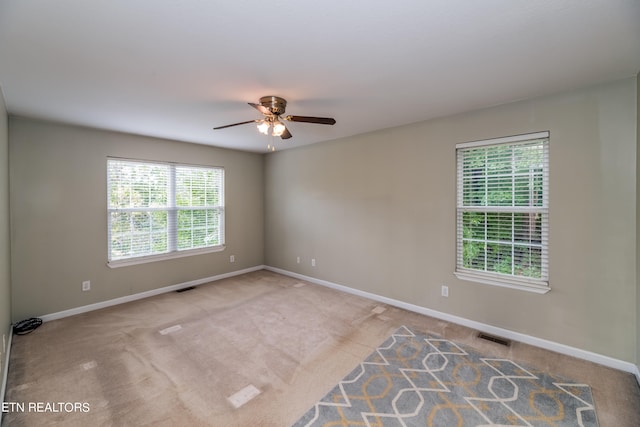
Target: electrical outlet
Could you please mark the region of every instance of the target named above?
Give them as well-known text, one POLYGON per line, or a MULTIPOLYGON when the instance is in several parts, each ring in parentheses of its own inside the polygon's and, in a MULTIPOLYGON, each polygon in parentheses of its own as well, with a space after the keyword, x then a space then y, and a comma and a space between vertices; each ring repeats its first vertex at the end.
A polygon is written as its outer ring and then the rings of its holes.
POLYGON ((448 286, 444 285, 442 285, 441 290, 441 295, 444 297, 448 297, 449 295, 449 290, 448 286))
POLYGON ((313 259, 311 261, 311 266, 314 267, 316 266, 316 261, 317 260, 313 259))
POLYGON ((298 255, 296 262, 297 260, 297 264, 300 264, 300 260, 301 261, 299 256, 298 255))
POLYGON ((82 284, 82 291, 89 291, 91 288, 91 282, 89 281, 83 281, 82 284))
POLYGON ((234 255, 230 255, 230 263, 234 263, 235 261, 235 257, 234 255))

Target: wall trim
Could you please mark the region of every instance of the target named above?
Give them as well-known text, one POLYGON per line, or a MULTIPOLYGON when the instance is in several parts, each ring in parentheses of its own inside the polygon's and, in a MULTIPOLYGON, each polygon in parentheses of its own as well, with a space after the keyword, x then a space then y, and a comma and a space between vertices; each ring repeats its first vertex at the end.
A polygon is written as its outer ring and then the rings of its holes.
POLYGON ((227 278, 252 272, 264 269, 264 265, 259 265, 253 267, 190 281, 151 290, 109 300, 65 310, 58 312, 44 315, 39 317, 45 322, 55 320, 108 307, 146 298, 157 295, 174 291, 193 286, 197 286, 227 278))
MULTIPOLYGON (((360 290, 317 278, 266 265, 259 265, 253 267, 181 283, 109 300, 41 316, 42 321, 46 322, 129 302, 193 286, 197 286, 235 276, 261 270, 266 270, 359 296, 460 325, 491 334, 496 335, 552 351, 592 362, 633 374, 640 386, 640 367, 632 363, 562 344, 464 318, 360 290)), ((2 386, 0 390, 0 397, 4 398, 8 369, 8 364, 12 338, 12 331, 10 331, 5 363, 7 368, 3 373, 2 386)))
POLYGON ((464 326, 480 331, 510 339, 541 348, 588 361, 626 372, 634 374, 640 385, 640 370, 635 364, 607 356, 544 339, 501 328, 442 312, 360 290, 282 269, 270 266, 265 266, 266 270, 292 277, 352 294, 360 296, 418 313, 464 326))
MULTIPOLYGON (((9 364, 11 349, 12 340, 13 332, 13 325, 10 325, 9 330, 8 341, 6 344, 6 351, 2 374, 2 379, 0 389, 0 403, 4 402, 6 390, 8 375, 9 364)), ((3 413, 0 409, 0 426, 2 423, 2 417, 3 413)))

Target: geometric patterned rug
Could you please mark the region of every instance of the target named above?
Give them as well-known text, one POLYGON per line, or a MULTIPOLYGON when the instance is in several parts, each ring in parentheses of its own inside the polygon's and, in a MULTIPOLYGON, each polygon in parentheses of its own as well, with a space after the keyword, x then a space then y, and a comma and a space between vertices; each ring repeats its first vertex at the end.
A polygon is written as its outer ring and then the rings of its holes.
POLYGON ((301 418, 292 427, 313 426, 353 426, 386 427, 436 426, 440 427, 523 426, 563 426, 597 427, 598 423, 590 387, 584 384, 574 384, 554 375, 527 368, 509 360, 484 357, 479 353, 433 334, 417 334, 404 326, 399 329, 301 418))

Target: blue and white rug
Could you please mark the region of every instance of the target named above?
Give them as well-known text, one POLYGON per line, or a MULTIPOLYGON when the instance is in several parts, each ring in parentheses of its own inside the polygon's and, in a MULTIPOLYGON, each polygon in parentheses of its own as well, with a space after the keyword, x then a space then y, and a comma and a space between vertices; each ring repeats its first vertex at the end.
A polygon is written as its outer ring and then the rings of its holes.
POLYGON ((477 352, 431 334, 418 334, 403 326, 399 329, 301 418, 293 426, 354 426, 387 427, 435 426, 448 427, 514 426, 541 427, 562 426, 597 427, 598 423, 590 387, 585 384, 575 384, 554 375, 523 367, 510 360, 485 357, 477 352))

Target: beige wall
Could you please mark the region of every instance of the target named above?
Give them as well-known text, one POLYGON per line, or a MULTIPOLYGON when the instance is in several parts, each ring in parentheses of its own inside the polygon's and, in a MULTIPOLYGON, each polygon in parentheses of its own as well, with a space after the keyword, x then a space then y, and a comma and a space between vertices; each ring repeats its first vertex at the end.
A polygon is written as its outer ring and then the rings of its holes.
POLYGON ((6 350, 3 345, 3 341, 8 345, 8 340, 11 324, 11 309, 10 305, 11 297, 10 245, 9 202, 9 156, 8 121, 6 109, 1 87, 0 90, 0 340, 0 362, 0 385, 6 368, 4 365, 6 350))
POLYGON ((263 264, 263 158, 257 154, 57 124, 21 118, 11 117, 9 130, 12 230, 12 316, 14 320, 43 315, 154 289, 251 267, 263 264), (223 166, 226 174, 226 251, 114 269, 107 268, 106 191, 106 160, 109 156, 223 166), (82 280, 90 280, 92 289, 88 292, 81 292, 82 280), (228 257, 233 254, 236 262, 231 264, 228 257))
POLYGON ((640 174, 639 170, 640 166, 640 74, 638 72, 636 85, 637 95, 636 99, 637 103, 636 114, 637 112, 636 129, 636 136, 637 140, 636 151, 636 223, 636 306, 636 342, 637 346, 636 353, 636 366, 638 367, 638 371, 640 374, 640 174))
POLYGON ((458 316, 628 361, 636 361, 636 120, 636 78, 557 95, 536 99, 269 154, 265 161, 265 264, 458 316), (550 282, 552 291, 544 295, 457 280, 453 273, 455 265, 455 200, 456 184, 455 143, 546 130, 550 131, 550 282), (441 284, 449 285, 449 298, 440 297, 441 284), (318 266, 311 268, 310 259, 315 258, 318 266))

